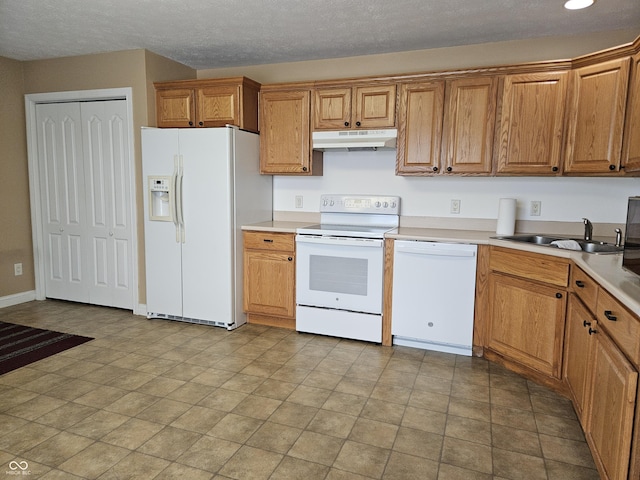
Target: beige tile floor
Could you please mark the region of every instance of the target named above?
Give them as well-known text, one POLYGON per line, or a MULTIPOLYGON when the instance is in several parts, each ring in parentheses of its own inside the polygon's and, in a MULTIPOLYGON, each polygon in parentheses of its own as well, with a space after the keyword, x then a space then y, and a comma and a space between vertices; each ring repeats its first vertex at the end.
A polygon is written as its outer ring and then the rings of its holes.
POLYGON ((386 347, 247 324, 233 332, 213 327, 149 319, 119 310, 48 300, 0 309, 0 320, 91 336, 96 339, 0 377, 0 472, 10 472, 10 461, 27 462, 31 478, 54 479, 95 478, 107 480, 138 479, 399 479, 442 480, 465 479, 563 480, 599 478, 569 401, 486 360, 400 347, 386 347))

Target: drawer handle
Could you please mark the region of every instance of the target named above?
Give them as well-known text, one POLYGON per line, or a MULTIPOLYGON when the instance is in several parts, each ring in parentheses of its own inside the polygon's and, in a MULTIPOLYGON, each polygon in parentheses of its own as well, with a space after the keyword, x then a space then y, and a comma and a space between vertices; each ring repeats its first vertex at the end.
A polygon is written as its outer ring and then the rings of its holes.
POLYGON ((564 297, 563 296, 561 292, 560 294, 559 292, 555 294, 556 298, 560 299, 564 297))
POLYGON ((589 335, 591 335, 597 333, 597 330, 593 329, 590 327, 588 331, 589 335))
POLYGON ((611 310, 605 310, 604 313, 604 315, 608 320, 613 321, 617 321, 617 317, 613 315, 611 310))
POLYGON ((288 261, 292 261, 294 259, 292 257, 288 257, 288 261))
POLYGON ((583 282, 580 280, 576 280, 576 283, 575 281, 576 286, 580 288, 584 288, 585 286, 584 282, 583 282))
POLYGON ((583 325, 584 327, 591 326, 591 322, 587 322, 585 319, 583 322, 583 325))
POLYGON ((273 243, 273 239, 263 239, 263 242, 268 243, 273 243))

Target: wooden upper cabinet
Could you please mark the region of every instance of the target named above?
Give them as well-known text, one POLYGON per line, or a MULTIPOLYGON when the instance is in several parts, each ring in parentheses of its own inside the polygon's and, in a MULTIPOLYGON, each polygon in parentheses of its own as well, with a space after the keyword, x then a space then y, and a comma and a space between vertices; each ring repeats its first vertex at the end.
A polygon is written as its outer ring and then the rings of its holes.
POLYGON ((420 174, 433 173, 439 171, 439 165, 444 107, 445 81, 433 81, 433 82, 401 84, 398 107, 398 129, 396 174, 420 174))
POLYGON ((156 95, 157 126, 169 128, 187 128, 195 125, 195 91, 191 88, 183 88, 161 89, 156 88, 156 95))
POLYGON ((571 98, 568 104, 567 146, 565 154, 564 171, 568 173, 580 173, 591 174, 616 173, 620 171, 622 144, 630 61, 628 57, 579 68, 572 72, 571 98))
POLYGON ((351 124, 351 88, 333 88, 329 89, 318 89, 314 91, 314 129, 341 129, 350 128, 351 124))
POLYGON ((502 92, 502 104, 497 137, 497 174, 547 175, 556 175, 560 173, 564 119, 568 75, 566 71, 509 75, 505 76, 502 92))
POLYGON ((629 89, 623 146, 623 151, 622 166, 624 166, 624 171, 628 173, 640 171, 640 54, 637 54, 631 58, 631 75, 629 85, 629 89))
POLYGON ((497 77, 477 77, 452 80, 447 82, 447 98, 444 118, 442 160, 442 168, 446 173, 489 174, 492 170, 492 159, 497 93, 497 77))
POLYGON ((237 126, 246 130, 258 132, 258 95, 261 85, 245 77, 235 77, 233 78, 195 80, 155 83, 156 93, 157 126, 163 128, 216 127, 221 127, 228 124, 237 126))
POLYGON ((290 174, 307 175, 321 173, 321 152, 311 152, 310 133, 310 113, 311 93, 310 89, 299 89, 295 90, 262 90, 260 98, 260 168, 262 174, 290 174), (315 172, 311 168, 312 155, 320 157, 316 159, 315 172))
POLYGON ((344 87, 319 87, 314 90, 313 105, 313 130, 336 130, 356 128, 361 129, 391 128, 395 126, 396 84, 375 85, 344 87))

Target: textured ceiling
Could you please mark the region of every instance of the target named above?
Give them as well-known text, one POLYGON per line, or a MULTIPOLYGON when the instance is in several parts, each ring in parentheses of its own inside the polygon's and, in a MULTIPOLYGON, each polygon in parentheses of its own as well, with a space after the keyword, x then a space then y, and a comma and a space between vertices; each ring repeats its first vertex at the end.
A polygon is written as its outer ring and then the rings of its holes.
POLYGON ((144 48, 197 69, 250 65, 374 54, 550 36, 561 36, 637 28, 640 35, 640 0, 599 0, 590 8, 580 11, 568 11, 563 8, 563 0, 178 0, 0 0, 0 56, 21 60, 32 60, 131 49, 144 48))

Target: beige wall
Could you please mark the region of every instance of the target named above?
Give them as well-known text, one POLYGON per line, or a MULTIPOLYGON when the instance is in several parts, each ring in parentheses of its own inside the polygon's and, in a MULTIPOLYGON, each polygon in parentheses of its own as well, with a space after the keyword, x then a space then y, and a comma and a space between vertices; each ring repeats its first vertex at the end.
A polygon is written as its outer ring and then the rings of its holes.
POLYGON ((637 30, 621 30, 587 35, 558 38, 544 38, 464 46, 345 58, 228 68, 198 70, 198 78, 220 78, 243 75, 263 84, 286 82, 322 80, 377 75, 412 73, 487 66, 495 66, 540 61, 566 59, 575 57, 631 42, 640 34, 637 30))
MULTIPOLYGON (((141 175, 140 126, 155 124, 155 99, 153 87, 153 81, 196 78, 196 71, 181 64, 144 50, 130 50, 117 52, 24 62, 1 59, 0 68, 2 83, 10 83, 10 87, 1 89, 0 123, 11 122, 13 133, 2 125, 2 145, 6 142, 15 154, 6 158, 15 159, 15 165, 2 164, 2 179, 8 166, 22 174, 10 198, 19 200, 21 209, 8 212, 4 209, 2 215, 7 214, 9 224, 15 224, 17 233, 12 233, 12 243, 5 242, 4 226, 0 248, 0 297, 13 293, 28 291, 34 289, 33 258, 30 219, 24 107, 24 94, 105 89, 128 87, 132 88, 135 173, 137 180, 141 175), (13 264, 18 255, 25 258, 25 274, 22 278, 29 281, 18 283, 13 276, 13 264), (12 250, 11 245, 21 245, 19 251, 12 250), (5 114, 4 110, 11 108, 15 103, 15 108, 5 114)), ((141 276, 138 289, 141 303, 145 301, 143 229, 142 216, 142 192, 139 188, 136 194, 138 221, 137 229, 139 240, 139 271, 141 276)), ((136 185, 141 185, 141 181, 136 181, 136 185)))
POLYGON ((23 64, 0 56, 0 143, 2 147, 0 157, 0 177, 2 185, 0 189, 0 260, 0 298, 34 289, 33 252, 31 238, 28 167, 27 163, 25 121, 23 75, 23 64), (23 263, 23 276, 14 276, 14 263, 23 263))

